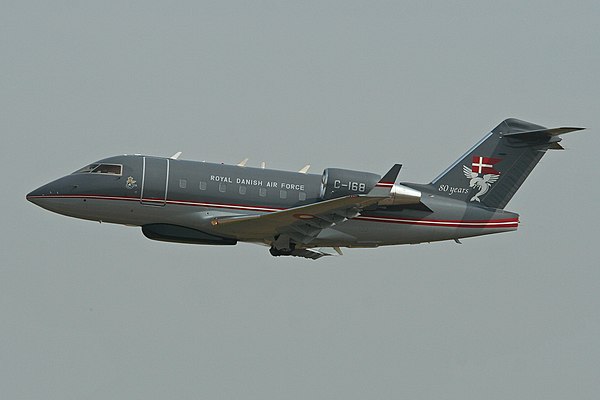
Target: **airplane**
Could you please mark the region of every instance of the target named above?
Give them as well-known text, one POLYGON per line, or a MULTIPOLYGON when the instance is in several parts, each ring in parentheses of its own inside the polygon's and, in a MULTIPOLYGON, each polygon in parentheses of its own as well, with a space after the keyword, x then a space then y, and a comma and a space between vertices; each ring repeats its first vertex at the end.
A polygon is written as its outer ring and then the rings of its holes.
POLYGON ((211 245, 236 245, 238 241, 266 245, 273 256, 292 256, 316 259, 331 255, 342 255, 341 248, 363 248, 453 240, 516 230, 519 224, 519 214, 504 209, 547 150, 561 150, 561 135, 584 129, 573 127, 550 128, 511 118, 503 121, 431 182, 424 185, 397 181, 402 165, 396 164, 382 176, 374 173, 327 167, 322 174, 308 174, 308 165, 298 172, 284 171, 246 166, 247 159, 236 165, 180 160, 180 152, 169 158, 140 155, 121 155, 96 161, 27 194, 26 199, 42 208, 74 218, 141 227, 142 233, 149 239, 169 242, 211 245))

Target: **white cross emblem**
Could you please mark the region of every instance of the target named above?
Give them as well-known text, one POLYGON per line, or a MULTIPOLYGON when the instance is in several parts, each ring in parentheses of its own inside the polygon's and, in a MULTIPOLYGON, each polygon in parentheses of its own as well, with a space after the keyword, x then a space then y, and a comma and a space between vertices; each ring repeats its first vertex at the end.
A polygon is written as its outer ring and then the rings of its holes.
POLYGON ((477 174, 482 173, 483 168, 490 167, 488 168, 492 168, 494 166, 491 164, 485 164, 483 161, 483 157, 480 156, 478 162, 473 162, 472 164, 472 168, 473 172, 475 172, 474 169, 476 168, 478 169, 477 174))

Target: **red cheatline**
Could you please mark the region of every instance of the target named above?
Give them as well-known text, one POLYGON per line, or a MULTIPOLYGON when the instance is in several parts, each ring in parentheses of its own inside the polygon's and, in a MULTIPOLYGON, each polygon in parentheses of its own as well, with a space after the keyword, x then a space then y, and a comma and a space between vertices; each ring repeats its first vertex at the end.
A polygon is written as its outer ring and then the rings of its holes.
MULTIPOLYGON (((436 226, 470 228, 517 228, 519 223, 518 218, 501 219, 491 220, 433 220, 402 218, 382 216, 360 216, 353 219, 374 222, 391 223, 415 225, 428 226, 436 226)), ((167 204, 213 208, 235 209, 242 210, 266 212, 275 212, 285 210, 285 208, 280 208, 242 205, 240 204, 227 204, 172 200, 166 199, 167 204)), ((31 196, 28 198, 54 198, 58 199, 62 198, 81 199, 114 200, 127 201, 140 201, 140 197, 129 197, 94 195, 47 195, 45 196, 31 196)), ((296 214, 297 218, 304 219, 304 216, 313 216, 309 214, 296 214)), ((165 201, 162 199, 143 199, 148 200, 165 201)))

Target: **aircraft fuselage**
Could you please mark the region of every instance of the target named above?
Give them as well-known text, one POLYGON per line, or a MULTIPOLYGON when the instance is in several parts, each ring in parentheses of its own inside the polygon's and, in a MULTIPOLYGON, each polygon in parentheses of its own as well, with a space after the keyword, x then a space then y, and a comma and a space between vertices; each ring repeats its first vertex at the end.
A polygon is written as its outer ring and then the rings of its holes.
MULTIPOLYGON (((271 213, 320 202, 328 195, 333 198, 349 193, 367 193, 374 187, 380 175, 359 172, 331 180, 326 188, 321 175, 135 155, 122 155, 97 161, 89 167, 49 183, 28 194, 27 199, 44 208, 67 216, 96 221, 145 227, 144 233, 151 238, 185 243, 234 244, 237 240, 272 245, 272 240, 251 233, 235 234, 223 234, 212 224, 215 218, 271 213), (198 231, 198 240, 187 236, 186 229, 198 231)), ((302 243, 301 247, 369 247, 448 240, 515 230, 518 225, 518 215, 507 211, 484 207, 437 194, 435 187, 404 183, 408 187, 423 191, 420 205, 376 205, 360 211, 355 217, 346 219, 324 229, 308 243, 302 243)))

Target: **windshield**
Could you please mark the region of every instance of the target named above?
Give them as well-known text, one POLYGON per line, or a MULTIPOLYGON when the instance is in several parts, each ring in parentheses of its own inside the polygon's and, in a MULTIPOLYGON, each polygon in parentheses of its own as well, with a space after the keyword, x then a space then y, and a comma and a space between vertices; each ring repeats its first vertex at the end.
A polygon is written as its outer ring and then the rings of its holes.
POLYGON ((95 163, 86 166, 74 172, 73 174, 85 173, 89 173, 109 175, 122 175, 122 165, 118 164, 103 164, 95 163))

